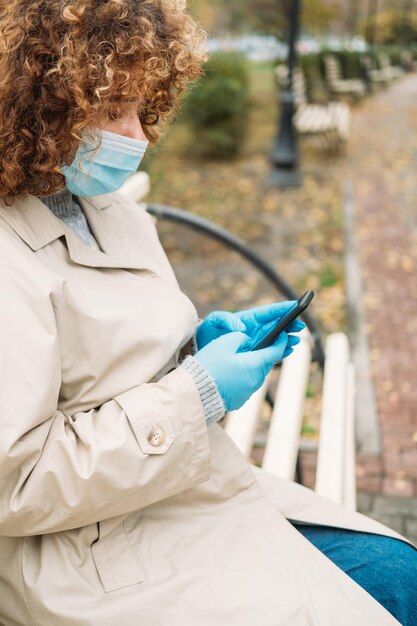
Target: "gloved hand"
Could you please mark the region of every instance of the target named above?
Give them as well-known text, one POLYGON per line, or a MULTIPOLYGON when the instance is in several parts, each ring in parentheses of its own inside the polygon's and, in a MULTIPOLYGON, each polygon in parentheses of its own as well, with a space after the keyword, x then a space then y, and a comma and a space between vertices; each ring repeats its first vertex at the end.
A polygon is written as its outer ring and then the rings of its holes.
POLYGON ((219 392, 228 411, 239 409, 262 384, 273 365, 292 352, 292 347, 300 341, 298 337, 288 336, 285 331, 280 334, 272 345, 260 350, 248 351, 248 347, 252 344, 252 339, 244 333, 237 331, 226 334, 213 340, 195 354, 193 358, 200 362, 210 374, 216 383, 219 392))
POLYGON ((213 340, 225 334, 235 331, 246 332, 246 327, 236 314, 232 312, 219 310, 220 311, 214 311, 208 314, 203 321, 197 328, 196 333, 196 338, 198 349, 201 349, 213 340))
MULTIPOLYGON (((239 331, 244 332, 251 337, 253 346, 266 336, 276 323, 295 303, 295 301, 285 301, 252 308, 245 310, 236 312, 222 311, 214 311, 209 314, 198 327, 196 333, 196 338, 198 349, 201 349, 213 340, 223 335, 233 331, 239 331)), ((301 320, 295 320, 285 332, 299 332, 306 326, 301 320)))

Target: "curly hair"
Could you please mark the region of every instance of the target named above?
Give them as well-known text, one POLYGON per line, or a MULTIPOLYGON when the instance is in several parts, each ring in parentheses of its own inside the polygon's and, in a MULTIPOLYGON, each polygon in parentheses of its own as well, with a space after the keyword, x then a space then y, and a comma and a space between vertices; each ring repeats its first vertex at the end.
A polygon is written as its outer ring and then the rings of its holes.
POLYGON ((0 197, 12 199, 19 194, 51 195, 65 189, 65 178, 58 168, 72 161, 79 146, 86 138, 98 140, 94 130, 104 119, 114 119, 127 103, 138 102, 137 114, 151 143, 158 139, 162 120, 169 118, 185 85, 200 75, 204 56, 202 45, 205 33, 185 11, 185 0, 0 0, 0 197))

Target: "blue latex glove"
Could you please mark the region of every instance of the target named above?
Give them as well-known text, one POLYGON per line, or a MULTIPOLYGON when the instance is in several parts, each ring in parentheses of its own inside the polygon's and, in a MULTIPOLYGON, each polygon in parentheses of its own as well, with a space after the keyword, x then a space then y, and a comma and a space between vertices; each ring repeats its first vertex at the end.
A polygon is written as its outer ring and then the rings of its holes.
POLYGON ((210 374, 216 383, 220 395, 228 411, 239 409, 263 383, 267 375, 276 363, 292 352, 292 347, 300 341, 298 337, 290 336, 284 331, 278 336, 272 345, 260 350, 252 351, 247 351, 252 342, 251 338, 244 333, 235 331, 228 333, 213 340, 195 354, 194 358, 202 364, 210 374))
MULTIPOLYGON (((210 313, 197 328, 196 334, 196 338, 198 349, 201 349, 213 340, 223 335, 233 331, 239 331, 244 332, 251 337, 253 346, 266 336, 276 323, 289 309, 293 307, 296 301, 286 301, 261 306, 237 312, 221 311, 215 311, 210 313)), ((299 332, 306 326, 301 320, 295 320, 286 331, 290 333, 299 332)))

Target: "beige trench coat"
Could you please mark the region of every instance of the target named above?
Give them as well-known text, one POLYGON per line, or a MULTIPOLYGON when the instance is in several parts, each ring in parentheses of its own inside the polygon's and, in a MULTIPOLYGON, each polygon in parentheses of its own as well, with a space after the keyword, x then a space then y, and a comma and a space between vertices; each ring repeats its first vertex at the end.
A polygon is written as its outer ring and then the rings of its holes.
POLYGON ((143 208, 115 193, 81 201, 87 218, 103 253, 87 246, 36 197, 21 199, 10 209, 0 203, 0 420, 0 623, 4 626, 301 626, 393 626, 399 622, 297 532, 286 518, 398 536, 392 531, 356 513, 349 513, 306 489, 250 467, 219 424, 207 429, 198 391, 190 375, 177 366, 192 338, 198 319, 193 303, 182 293, 158 239, 153 221, 143 208), (154 442, 148 437, 157 428, 163 436, 154 442))

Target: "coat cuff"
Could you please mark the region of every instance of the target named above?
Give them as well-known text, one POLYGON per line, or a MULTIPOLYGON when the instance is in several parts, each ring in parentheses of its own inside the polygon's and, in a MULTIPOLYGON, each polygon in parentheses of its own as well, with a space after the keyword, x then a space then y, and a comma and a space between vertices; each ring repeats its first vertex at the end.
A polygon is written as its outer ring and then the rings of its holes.
POLYGON ((165 454, 173 444, 177 445, 182 440, 194 440, 195 452, 194 456, 201 457, 208 456, 208 445, 206 429, 200 396, 197 392, 193 379, 189 376, 179 367, 167 374, 157 383, 148 383, 139 387, 120 394, 115 399, 125 412, 131 424, 141 451, 145 454, 165 454), (145 403, 147 407, 146 418, 143 413, 144 393, 149 397, 145 403), (158 436, 158 432, 162 435, 162 439, 155 440, 154 436, 158 436), (137 390, 141 392, 139 396, 137 390))

